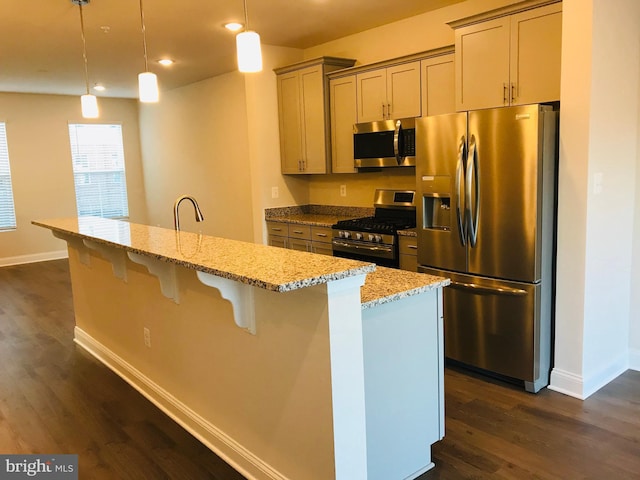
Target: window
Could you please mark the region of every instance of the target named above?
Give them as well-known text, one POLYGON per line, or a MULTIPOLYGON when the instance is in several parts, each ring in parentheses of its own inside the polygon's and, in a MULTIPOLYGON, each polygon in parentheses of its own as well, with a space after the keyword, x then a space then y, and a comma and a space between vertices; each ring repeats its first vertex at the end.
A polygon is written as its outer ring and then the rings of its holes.
POLYGON ((8 151, 5 123, 0 122, 0 230, 10 230, 16 228, 16 222, 12 186, 10 169, 8 151))
POLYGON ((128 217, 128 204, 126 186, 125 167, 121 125, 113 124, 69 124, 69 130, 78 216, 86 216, 91 215, 109 218, 117 218, 128 217))

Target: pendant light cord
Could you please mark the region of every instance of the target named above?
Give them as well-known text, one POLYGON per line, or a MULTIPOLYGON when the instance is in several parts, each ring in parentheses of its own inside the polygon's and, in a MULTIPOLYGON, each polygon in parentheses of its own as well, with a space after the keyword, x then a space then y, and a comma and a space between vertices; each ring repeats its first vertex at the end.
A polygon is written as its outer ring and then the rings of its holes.
POLYGON ((248 15, 247 4, 247 0, 244 0, 244 5, 245 23, 245 31, 249 31, 248 15))
POLYGON ((83 53, 84 69, 85 77, 86 93, 89 94, 90 92, 89 88, 88 71, 88 63, 86 49, 86 40, 85 36, 83 14, 82 3, 79 3, 80 20, 81 28, 81 34, 83 45, 83 53))
POLYGON ((147 53, 146 34, 144 17, 143 8, 143 1, 141 0, 139 1, 140 7, 140 11, 141 25, 143 40, 143 47, 145 67, 145 72, 148 72, 148 62, 147 53))

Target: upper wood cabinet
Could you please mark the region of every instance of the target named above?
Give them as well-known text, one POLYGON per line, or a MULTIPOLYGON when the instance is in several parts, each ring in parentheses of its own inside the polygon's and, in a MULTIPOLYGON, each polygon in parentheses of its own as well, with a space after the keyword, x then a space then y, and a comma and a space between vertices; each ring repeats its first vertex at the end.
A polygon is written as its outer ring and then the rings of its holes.
POLYGON ((422 103, 422 107, 421 112, 423 117, 455 112, 455 77, 454 54, 446 54, 425 59, 421 61, 422 103))
POLYGON ((555 101, 560 99, 561 30, 562 22, 562 4, 555 0, 530 0, 475 16, 449 23, 455 30, 455 95, 456 109, 460 111, 503 106, 555 101))
POLYGON ((329 101, 327 72, 352 66, 356 60, 331 57, 323 57, 276 69, 277 79, 281 157, 281 173, 327 173, 330 155, 329 126, 329 101))
POLYGON ((353 135, 353 126, 357 121, 356 88, 356 74, 343 77, 330 79, 330 109, 331 131, 331 153, 332 173, 352 173, 356 172, 354 164, 353 135))
POLYGON ((420 96, 420 61, 415 61, 356 74, 357 90, 358 123, 365 122, 419 116, 421 107, 420 96))

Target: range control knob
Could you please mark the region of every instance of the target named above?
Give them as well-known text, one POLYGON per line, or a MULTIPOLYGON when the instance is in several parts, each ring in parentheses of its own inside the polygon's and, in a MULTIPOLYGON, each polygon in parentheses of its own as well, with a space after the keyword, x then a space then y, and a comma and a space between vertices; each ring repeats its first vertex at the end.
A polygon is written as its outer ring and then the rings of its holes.
POLYGON ((362 240, 363 238, 363 234, 361 233, 356 233, 356 239, 358 240, 362 240))
POLYGON ((344 238, 347 239, 351 238, 351 232, 347 231, 342 232, 344 233, 344 238))
POLYGON ((382 242, 382 238, 381 235, 375 235, 375 241, 379 243, 382 242))
POLYGON ((373 234, 369 234, 368 237, 368 241, 374 241, 375 238, 373 234))

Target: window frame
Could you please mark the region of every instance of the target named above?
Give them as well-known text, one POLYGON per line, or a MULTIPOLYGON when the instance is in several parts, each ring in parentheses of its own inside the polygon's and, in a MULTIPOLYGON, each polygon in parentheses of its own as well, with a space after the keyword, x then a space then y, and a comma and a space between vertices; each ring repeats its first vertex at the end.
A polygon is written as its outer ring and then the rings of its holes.
POLYGON ((11 171, 11 165, 9 153, 7 126, 7 122, 0 119, 0 232, 16 231, 17 227, 17 221, 15 205, 15 197, 13 189, 13 181, 11 171), (5 176, 8 181, 8 186, 2 187, 3 181, 6 181, 5 176), (7 202, 6 206, 4 202, 7 202))
POLYGON ((126 168, 126 160, 124 152, 124 135, 122 123, 118 122, 91 123, 69 122, 68 129, 76 205, 77 217, 96 216, 113 219, 129 219, 129 207, 126 168), (116 132, 118 144, 107 138, 103 143, 89 143, 87 138, 82 136, 85 128, 87 132, 98 127, 107 128, 117 128, 119 136, 116 132))

